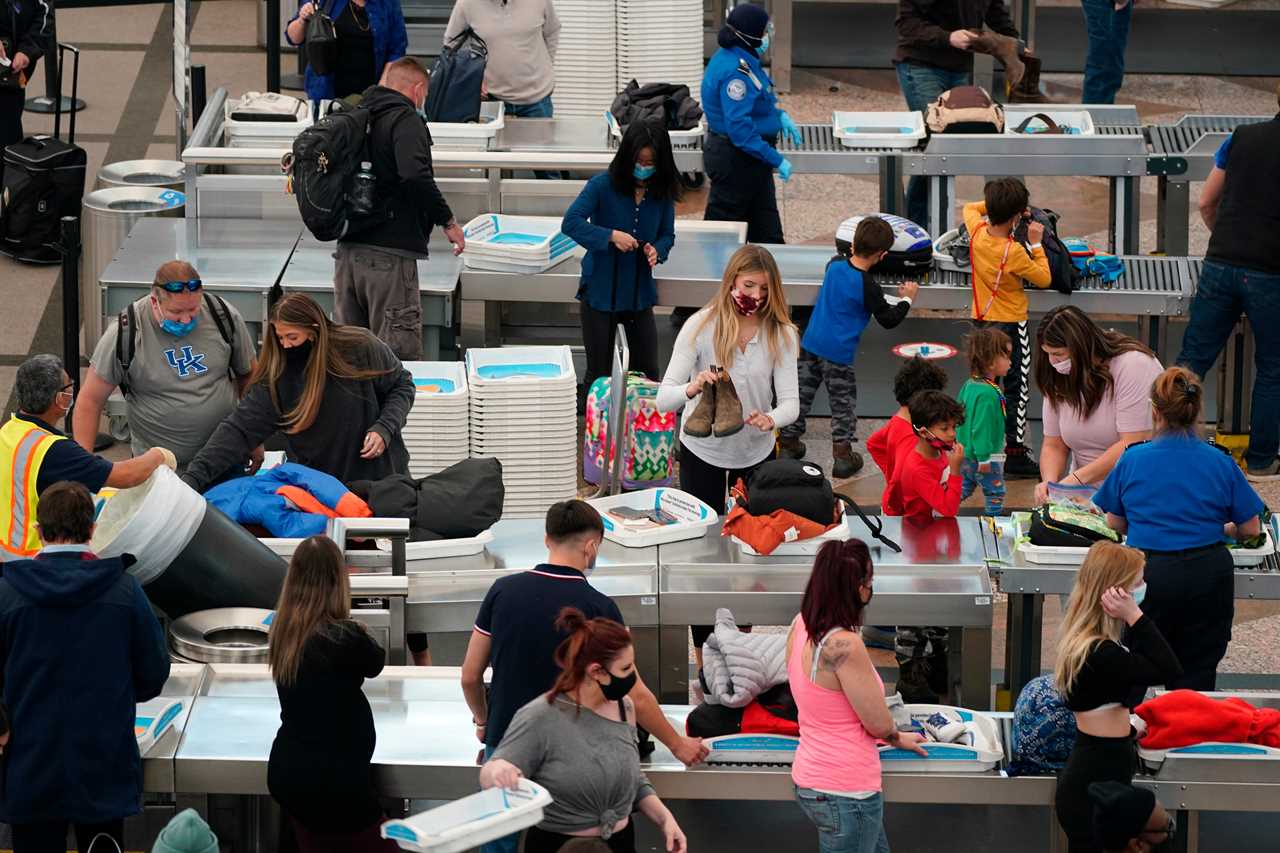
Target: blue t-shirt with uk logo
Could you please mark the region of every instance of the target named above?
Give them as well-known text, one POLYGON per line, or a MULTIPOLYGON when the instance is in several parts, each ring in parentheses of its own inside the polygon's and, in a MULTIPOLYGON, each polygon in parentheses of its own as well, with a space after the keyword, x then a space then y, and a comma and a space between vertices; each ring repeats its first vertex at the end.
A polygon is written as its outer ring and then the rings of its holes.
MULTIPOLYGON (((233 329, 230 345, 224 338, 210 310, 208 300, 203 299, 194 329, 180 337, 164 331, 156 320, 149 295, 133 303, 137 320, 136 347, 127 377, 130 393, 127 403, 133 453, 139 454, 156 445, 172 449, 181 469, 194 458, 217 426, 236 406, 239 398, 231 376, 247 376, 255 358, 253 340, 237 310, 226 301, 223 322, 233 329)), ((118 387, 125 378, 117 353, 118 319, 111 320, 91 359, 92 369, 107 383, 118 387)))

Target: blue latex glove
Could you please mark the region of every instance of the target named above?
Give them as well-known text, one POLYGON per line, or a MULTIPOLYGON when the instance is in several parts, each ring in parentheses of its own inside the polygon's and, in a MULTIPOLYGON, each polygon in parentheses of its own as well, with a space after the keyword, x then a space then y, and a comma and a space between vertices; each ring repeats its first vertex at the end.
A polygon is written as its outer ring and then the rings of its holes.
POLYGON ((786 111, 782 111, 780 118, 782 131, 786 138, 796 145, 802 144, 802 137, 799 128, 786 111))
POLYGON ((784 157, 777 170, 780 177, 784 182, 788 182, 792 174, 793 168, 792 163, 784 157))

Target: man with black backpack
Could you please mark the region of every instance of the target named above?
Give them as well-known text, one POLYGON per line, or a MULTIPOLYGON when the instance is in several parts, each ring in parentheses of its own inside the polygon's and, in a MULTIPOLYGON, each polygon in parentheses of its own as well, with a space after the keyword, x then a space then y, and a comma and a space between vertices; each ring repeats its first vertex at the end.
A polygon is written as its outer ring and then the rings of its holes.
MULTIPOLYGON (((72 429, 75 441, 91 453, 106 401, 118 386, 125 395, 133 451, 136 455, 155 445, 171 448, 181 471, 194 458, 223 419, 236 408, 255 364, 254 340, 237 310, 221 298, 204 290, 198 271, 187 261, 176 260, 160 265, 149 294, 131 304, 109 325, 96 347, 73 414, 72 429)), ((261 447, 255 452, 256 462, 261 460, 261 447)))
POLYGON ((422 359, 421 310, 417 261, 428 256, 428 242, 432 227, 439 224, 458 255, 465 247, 465 238, 434 178, 431 151, 431 136, 422 116, 428 89, 428 74, 417 60, 405 57, 388 64, 379 84, 366 90, 358 107, 369 115, 366 157, 373 179, 371 214, 350 216, 346 232, 339 239, 336 257, 334 318, 339 323, 367 327, 403 360, 422 359))

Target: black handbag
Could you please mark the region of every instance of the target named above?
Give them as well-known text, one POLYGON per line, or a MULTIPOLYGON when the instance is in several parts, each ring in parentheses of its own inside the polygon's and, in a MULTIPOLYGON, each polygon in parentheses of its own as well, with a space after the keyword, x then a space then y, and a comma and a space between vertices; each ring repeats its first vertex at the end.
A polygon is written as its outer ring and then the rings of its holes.
POLYGON ((333 1, 326 12, 317 5, 313 14, 306 24, 304 35, 304 49, 307 62, 313 73, 323 76, 334 73, 337 62, 338 40, 336 24, 329 14, 337 0, 333 1))

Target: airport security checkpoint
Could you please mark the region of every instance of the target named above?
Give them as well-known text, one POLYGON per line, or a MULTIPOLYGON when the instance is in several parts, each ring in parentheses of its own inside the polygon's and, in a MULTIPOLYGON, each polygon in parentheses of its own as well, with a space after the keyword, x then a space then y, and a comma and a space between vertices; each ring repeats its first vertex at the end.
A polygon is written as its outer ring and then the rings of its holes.
POLYGON ((1280 520, 1280 156, 1280 62, 1265 35, 1280 26, 1279 0, 899 0, 895 3, 716 0, 172 0, 5 0, 0 16, 0 290, 4 303, 0 472, 0 848, 20 853, 385 853, 701 851, 1183 853, 1275 849, 1280 826, 1280 520))

